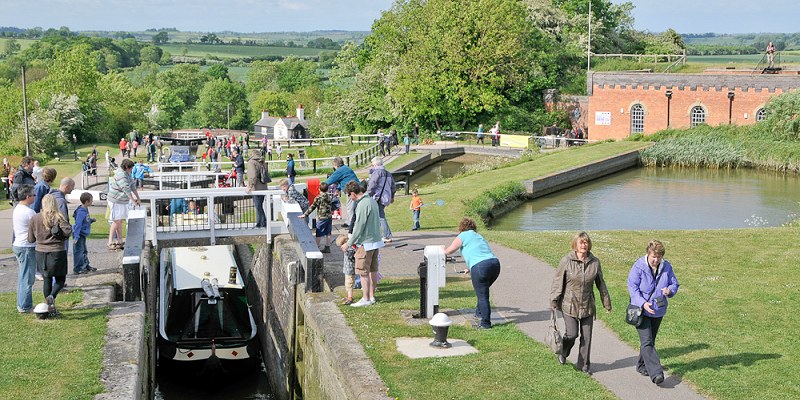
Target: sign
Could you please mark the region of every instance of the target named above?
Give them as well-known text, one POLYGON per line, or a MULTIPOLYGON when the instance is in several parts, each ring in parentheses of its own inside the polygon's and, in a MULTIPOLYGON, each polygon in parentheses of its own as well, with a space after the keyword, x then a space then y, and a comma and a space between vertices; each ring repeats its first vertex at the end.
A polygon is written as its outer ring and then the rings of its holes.
POLYGON ((595 119, 595 125, 608 126, 612 125, 611 124, 611 112, 596 112, 595 119))
POLYGON ((504 147, 521 148, 527 148, 529 141, 529 137, 530 136, 501 134, 501 141, 500 146, 504 147))

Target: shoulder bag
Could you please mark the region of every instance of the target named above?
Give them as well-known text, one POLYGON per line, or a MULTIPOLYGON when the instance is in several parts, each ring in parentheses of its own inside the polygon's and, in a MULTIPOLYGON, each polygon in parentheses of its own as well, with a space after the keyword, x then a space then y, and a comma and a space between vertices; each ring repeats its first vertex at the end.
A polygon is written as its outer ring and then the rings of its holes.
MULTIPOLYGON (((643 308, 632 304, 630 304, 630 297, 629 299, 629 304, 626 310, 625 317, 625 322, 638 328, 641 326, 643 319, 643 308)), ((655 291, 658 283, 658 277, 656 277, 654 288, 650 293, 646 299, 649 299, 655 291)))

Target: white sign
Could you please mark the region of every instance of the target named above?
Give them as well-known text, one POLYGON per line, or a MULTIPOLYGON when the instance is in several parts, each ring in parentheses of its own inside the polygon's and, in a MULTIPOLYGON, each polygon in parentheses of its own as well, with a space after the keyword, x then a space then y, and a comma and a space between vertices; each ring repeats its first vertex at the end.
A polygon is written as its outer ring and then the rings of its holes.
POLYGON ((595 119, 595 125, 608 126, 612 125, 611 124, 611 112, 596 112, 595 119))

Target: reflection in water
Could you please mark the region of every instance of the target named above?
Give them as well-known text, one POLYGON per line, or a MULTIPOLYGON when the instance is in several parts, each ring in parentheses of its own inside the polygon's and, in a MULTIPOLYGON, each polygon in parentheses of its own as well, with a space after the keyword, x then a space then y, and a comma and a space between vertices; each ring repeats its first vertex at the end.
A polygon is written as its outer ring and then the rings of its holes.
POLYGON ((465 166, 476 164, 486 160, 492 159, 497 157, 469 154, 465 154, 454 158, 440 162, 423 170, 415 172, 411 181, 412 185, 425 186, 435 183, 442 179, 452 177, 462 172, 465 166))
POLYGON ((679 229, 713 229, 761 226, 779 226, 795 218, 800 197, 800 188, 797 177, 781 175, 764 171, 654 168, 633 169, 527 202, 494 222, 492 228, 500 230, 618 230, 679 229))
POLYGON ((213 382, 206 380, 200 382, 196 380, 175 377, 158 374, 154 399, 159 400, 270 400, 275 399, 269 385, 267 376, 262 362, 261 371, 255 371, 251 374, 232 378, 227 378, 223 381, 213 382))

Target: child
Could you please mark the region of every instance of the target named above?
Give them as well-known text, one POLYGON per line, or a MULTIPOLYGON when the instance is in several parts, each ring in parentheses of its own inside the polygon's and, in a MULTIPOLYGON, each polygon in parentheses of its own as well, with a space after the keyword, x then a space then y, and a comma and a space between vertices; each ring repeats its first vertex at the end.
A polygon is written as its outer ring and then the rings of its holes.
POLYGON ((338 220, 341 219, 341 202, 339 198, 340 197, 340 193, 338 189, 338 185, 334 183, 329 185, 328 192, 331 199, 332 219, 338 220))
POLYGON ((316 244, 319 248, 322 236, 326 238, 325 247, 320 251, 324 253, 330 253, 330 238, 332 227, 332 221, 331 200, 327 191, 328 189, 328 184, 324 182, 321 182, 319 187, 320 191, 313 203, 304 213, 304 217, 308 217, 316 208, 317 212, 316 237, 316 244))
POLYGON ((92 194, 88 192, 83 192, 80 197, 81 205, 74 211, 73 216, 75 222, 73 228, 73 236, 75 241, 74 246, 73 258, 74 262, 74 274, 84 274, 98 270, 89 264, 86 241, 91 232, 91 226, 96 220, 90 217, 88 209, 93 203, 93 198, 92 194))
MULTIPOLYGON (((342 271, 345 276, 345 287, 347 295, 346 299, 344 300, 342 304, 347 305, 351 305, 353 302, 353 295, 355 276, 355 246, 351 246, 344 254, 343 265, 342 271)), ((336 239, 336 244, 340 247, 347 242, 348 238, 347 235, 341 235, 336 239)))
POLYGON ((412 197, 410 205, 410 210, 412 210, 413 220, 414 224, 412 230, 413 231, 420 230, 420 218, 421 208, 423 203, 417 189, 413 189, 412 193, 412 197))

